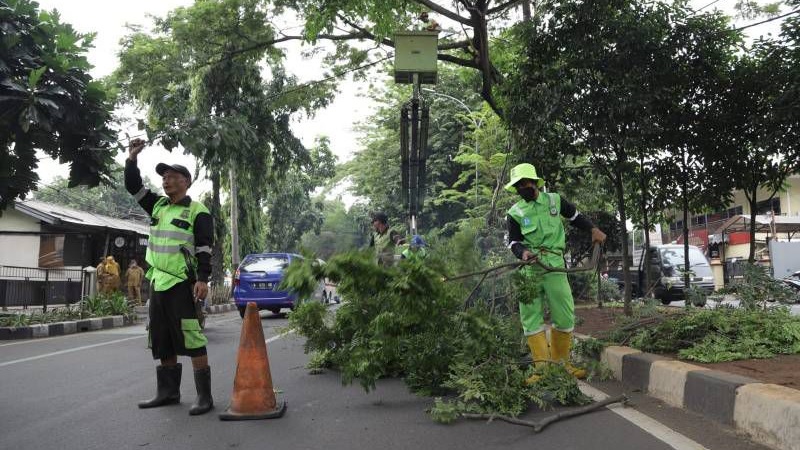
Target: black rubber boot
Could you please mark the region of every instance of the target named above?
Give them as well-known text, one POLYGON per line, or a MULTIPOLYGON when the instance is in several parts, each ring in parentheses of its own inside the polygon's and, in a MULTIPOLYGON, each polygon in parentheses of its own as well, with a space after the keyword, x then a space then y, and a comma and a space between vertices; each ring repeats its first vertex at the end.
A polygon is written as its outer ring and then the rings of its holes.
POLYGON ((197 397, 190 410, 190 415, 198 415, 205 414, 213 408, 213 399, 211 394, 210 377, 210 366, 203 369, 195 369, 194 372, 195 383, 197 392, 197 397))
POLYGON ((143 401, 138 404, 139 408, 150 408, 180 403, 180 388, 182 369, 181 363, 171 366, 160 365, 156 367, 157 383, 157 393, 155 397, 147 401, 143 401))

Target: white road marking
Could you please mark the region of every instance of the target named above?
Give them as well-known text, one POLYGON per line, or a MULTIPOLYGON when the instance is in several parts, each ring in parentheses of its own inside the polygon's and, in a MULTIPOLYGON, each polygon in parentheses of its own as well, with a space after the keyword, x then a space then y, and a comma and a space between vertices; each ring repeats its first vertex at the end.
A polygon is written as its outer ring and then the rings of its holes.
MULTIPOLYGON (((73 348, 44 354, 0 363, 0 367, 3 367, 25 362, 32 361, 49 357, 98 347, 123 342, 130 340, 146 337, 144 334, 143 335, 131 337, 100 343, 73 348)), ((295 332, 293 329, 272 337, 265 340, 265 343, 269 343, 277 340, 295 332)), ((1 346, 5 346, 21 344, 32 342, 41 342, 45 340, 54 339, 52 338, 41 339, 0 345, 1 346)))
POLYGON ((45 358, 74 352, 98 347, 127 341, 135 339, 139 339, 145 337, 144 335, 140 336, 131 337, 100 343, 79 347, 68 349, 30 357, 0 363, 0 367, 10 366, 14 364, 36 360, 45 358))
MULTIPOLYGON (((678 450, 709 450, 700 444, 642 413, 632 408, 617 404, 606 407, 611 411, 627 420, 671 447, 678 450)), ((610 397, 603 392, 583 382, 579 382, 580 388, 585 394, 597 401, 610 397)))
POLYGON ((269 343, 275 341, 295 332, 294 328, 289 330, 284 332, 278 335, 272 337, 265 340, 265 343, 269 343))

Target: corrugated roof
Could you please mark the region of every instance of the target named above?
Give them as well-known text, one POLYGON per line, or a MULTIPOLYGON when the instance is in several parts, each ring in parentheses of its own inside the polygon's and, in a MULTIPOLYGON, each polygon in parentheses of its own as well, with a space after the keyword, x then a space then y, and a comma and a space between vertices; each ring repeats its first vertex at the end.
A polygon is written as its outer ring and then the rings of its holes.
MULTIPOLYGON (((785 216, 779 215, 775 216, 765 215, 755 215, 756 228, 756 232, 763 233, 773 231, 777 233, 794 233, 800 231, 800 216, 785 216)), ((750 230, 750 215, 738 215, 732 217, 722 224, 715 232, 715 234, 748 231, 750 230)))
POLYGON ((20 212, 51 224, 57 224, 61 222, 92 227, 106 228, 125 231, 132 231, 144 236, 149 236, 149 225, 145 223, 115 218, 108 216, 78 210, 73 208, 35 200, 15 201, 15 209, 20 212))

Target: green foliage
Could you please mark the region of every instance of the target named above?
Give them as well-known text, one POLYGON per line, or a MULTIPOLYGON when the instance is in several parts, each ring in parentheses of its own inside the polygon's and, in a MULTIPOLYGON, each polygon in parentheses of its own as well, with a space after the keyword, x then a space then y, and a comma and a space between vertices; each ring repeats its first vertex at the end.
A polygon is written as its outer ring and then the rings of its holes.
POLYGON ((311 163, 304 167, 293 167, 286 175, 285 180, 264 194, 265 204, 267 211, 265 215, 265 248, 269 251, 295 251, 302 235, 307 232, 320 232, 323 220, 323 204, 321 199, 312 199, 310 193, 328 181, 335 173, 335 157, 330 150, 328 138, 318 138, 316 146, 310 150, 311 163))
POLYGON ((113 315, 122 315, 128 317, 133 316, 133 306, 129 304, 122 293, 117 292, 110 295, 98 295, 86 298, 79 303, 50 309, 46 312, 36 311, 29 313, 24 313, 0 315, 0 326, 9 327, 21 327, 33 324, 44 324, 78 320, 90 317, 99 317, 113 315))
POLYGON ((564 365, 560 364, 546 364, 540 368, 538 368, 534 371, 541 377, 534 385, 533 400, 540 408, 544 408, 555 405, 567 406, 576 405, 583 405, 591 403, 591 399, 580 391, 577 379, 569 373, 564 365))
POLYGON ((92 315, 102 315, 106 308, 105 303, 105 296, 100 294, 95 295, 87 297, 82 301, 83 305, 83 309, 87 314, 92 315))
MULTIPOLYGON (((327 278, 337 284, 338 293, 345 301, 333 317, 327 315, 325 307, 315 301, 302 304, 289 317, 290 322, 306 339, 306 352, 315 352, 312 369, 331 366, 340 369, 343 383, 358 381, 367 391, 374 389, 376 381, 381 377, 402 376, 409 388, 422 395, 438 395, 455 392, 456 411, 490 412, 517 415, 526 410, 531 401, 541 405, 558 403, 571 404, 583 402, 568 385, 568 372, 552 373, 543 387, 525 386, 525 379, 531 374, 519 362, 523 339, 517 318, 492 313, 494 309, 480 299, 474 306, 463 309, 464 291, 455 284, 446 284, 441 277, 442 266, 430 258, 423 263, 403 260, 397 266, 385 268, 377 266, 368 252, 351 252, 335 255, 323 266, 308 257, 301 263, 290 265, 285 276, 287 286, 300 292, 308 291, 320 279, 327 278)), ((447 421, 450 403, 438 402, 431 415, 437 420, 447 421)))
POLYGON ((82 310, 85 314, 96 317, 115 315, 122 315, 128 317, 133 316, 133 306, 128 303, 123 293, 117 291, 110 294, 100 294, 86 298, 81 302, 83 303, 82 310))
POLYGON ((319 230, 307 232, 302 238, 301 246, 325 260, 329 259, 332 255, 360 248, 366 244, 366 227, 370 225, 368 213, 361 205, 353 205, 348 211, 342 201, 338 200, 323 202, 323 220, 319 230))
POLYGON ((754 358, 766 358, 779 354, 789 354, 800 353, 800 318, 794 317, 786 309, 762 310, 751 310, 724 308, 692 310, 687 313, 673 316, 656 325, 641 329, 631 342, 632 346, 643 351, 659 353, 677 353, 680 358, 703 362, 715 362, 754 358))
POLYGON ((108 169, 113 161, 113 151, 116 135, 108 126, 112 121, 112 103, 104 86, 92 78, 88 72, 92 68, 85 55, 92 46, 94 34, 79 34, 68 24, 62 23, 57 11, 40 11, 38 3, 28 0, 0 0, 0 27, 4 36, 0 40, 0 112, 0 193, 0 213, 13 200, 25 197, 26 193, 36 188, 37 149, 62 163, 71 163, 69 187, 84 184, 95 186, 102 182, 108 182, 108 169))
MULTIPOLYGON (((81 210, 123 219, 143 220, 147 219, 135 199, 125 190, 123 175, 123 167, 115 163, 111 167, 111 184, 94 187, 80 186, 69 188, 69 181, 61 177, 57 177, 49 184, 39 189, 35 194, 35 199, 56 204, 72 207, 81 210)), ((158 191, 150 179, 145 178, 143 183, 153 191, 158 191)))
POLYGON ((708 294, 702 289, 698 288, 694 286, 690 286, 686 291, 686 305, 689 306, 701 307, 705 306, 707 302, 708 294))
POLYGON ((28 326, 31 322, 30 318, 27 314, 21 313, 16 314, 3 314, 0 318, 0 326, 16 328, 28 326))
POLYGON ((748 310, 753 310, 767 307, 767 302, 794 303, 798 300, 797 294, 769 275, 768 268, 759 266, 754 264, 745 264, 743 267, 743 273, 744 277, 742 281, 730 286, 730 291, 736 294, 739 298, 743 307, 748 310))
POLYGON ((573 364, 586 370, 588 380, 596 379, 603 380, 613 379, 613 373, 609 367, 601 361, 602 352, 606 345, 604 341, 592 338, 578 339, 574 341, 574 345, 572 349, 573 357, 573 364))
MULTIPOLYGON (((546 12, 516 26, 510 34, 519 43, 508 81, 501 86, 510 127, 519 135, 519 155, 540 165, 539 170, 550 178, 563 179, 564 168, 586 160, 605 178, 606 192, 612 193, 620 223, 624 224, 628 216, 627 207, 634 199, 631 192, 640 188, 630 177, 642 161, 666 159, 658 184, 645 184, 647 188, 670 190, 674 198, 676 190, 692 209, 723 198, 730 190, 724 176, 710 177, 709 172, 717 167, 713 152, 703 153, 711 146, 703 139, 705 120, 719 114, 717 97, 723 93, 717 75, 725 70, 734 53, 740 36, 729 28, 725 17, 719 14, 696 14, 683 2, 653 2, 605 0, 588 2, 563 2, 545 7, 546 12), (666 177, 669 173, 679 174, 680 178, 666 177), (672 180, 683 182, 677 187, 672 180)), ((569 172, 567 178, 578 184, 583 176, 578 172, 569 172)), ((624 227, 620 227, 619 241, 625 250, 627 235, 624 227)))
POLYGON ((29 315, 28 320, 29 323, 37 323, 42 324, 76 320, 83 318, 79 303, 62 307, 52 308, 45 312, 34 312, 29 315))
MULTIPOLYGON (((175 9, 165 17, 155 19, 154 27, 149 33, 136 28, 123 40, 119 67, 113 77, 125 100, 145 107, 148 116, 139 123, 150 141, 157 140, 170 151, 181 146, 196 157, 209 172, 214 192, 210 200, 215 222, 224 223, 219 193, 222 186, 235 183, 238 188, 239 255, 263 251, 267 245, 278 250, 290 250, 303 232, 316 226, 318 208, 308 200, 308 192, 319 186, 332 157, 321 148, 316 161, 291 130, 292 118, 303 113, 309 114, 330 100, 332 83, 319 83, 312 89, 297 89, 297 80, 282 68, 282 51, 268 44, 277 33, 271 25, 274 8, 260 0, 199 0, 188 6, 175 9), (292 95, 283 95, 289 91, 297 91, 292 95)), ((220 278, 222 258, 214 258, 215 276, 220 278)), ((221 230, 216 230, 218 241, 222 241, 221 230)))
MULTIPOLYGON (((428 133, 428 157, 426 165, 425 200, 420 216, 421 222, 426 229, 450 226, 449 233, 455 232, 455 223, 463 218, 468 207, 476 207, 474 189, 475 163, 458 163, 458 156, 474 155, 474 142, 468 141, 474 136, 472 120, 483 120, 473 116, 460 104, 443 96, 423 91, 422 96, 431 106, 428 133)), ((352 182, 351 193, 368 199, 370 209, 386 211, 392 223, 400 223, 405 220, 407 212, 399 200, 401 186, 400 167, 397 147, 399 140, 400 121, 398 111, 411 95, 409 87, 388 81, 370 92, 372 100, 382 105, 359 127, 363 138, 360 151, 352 159, 341 166, 337 175, 352 182)), ((474 79, 469 72, 444 66, 439 69, 439 81, 436 87, 436 92, 459 99, 468 108, 483 117, 479 97, 465 94, 472 89, 474 79)), ((485 211, 490 203, 493 184, 484 168, 480 168, 479 205, 485 211)), ((495 141, 498 136, 487 136, 480 150, 480 159, 487 162, 492 154, 506 151, 505 146, 495 141), (493 137, 491 146, 489 139, 493 137)), ((493 131, 498 133, 498 126, 494 126, 493 131)), ((503 138, 505 133, 498 135, 503 138)))
POLYGON ((441 396, 434 399, 434 404, 429 412, 432 419, 436 422, 444 424, 448 424, 452 423, 460 417, 461 411, 460 404, 456 402, 442 400, 441 396))

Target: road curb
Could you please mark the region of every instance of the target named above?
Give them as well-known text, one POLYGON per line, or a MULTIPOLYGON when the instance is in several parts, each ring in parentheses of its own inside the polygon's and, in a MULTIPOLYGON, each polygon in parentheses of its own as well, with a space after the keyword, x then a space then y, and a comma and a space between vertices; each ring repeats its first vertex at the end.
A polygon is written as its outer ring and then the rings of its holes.
POLYGON ((233 304, 224 304, 220 305, 214 305, 206 307, 206 314, 213 314, 224 313, 236 310, 236 306, 233 304))
POLYGON ((718 371, 622 346, 608 346, 601 353, 601 361, 607 364, 618 381, 628 388, 640 390, 671 405, 693 411, 713 420, 732 427, 749 436, 756 441, 780 450, 800 450, 800 391, 783 386, 763 383, 753 379, 718 371))
MULTIPOLYGON (((127 319, 123 316, 120 315, 116 316, 111 316, 45 324, 37 324, 21 327, 0 327, 0 341, 49 337, 115 328, 132 325, 136 322, 131 319, 127 319)), ((215 314, 224 313, 236 310, 236 305, 231 304, 213 305, 206 308, 206 314, 215 314)), ((139 317, 139 320, 146 320, 146 308, 144 317, 139 317)), ((139 312, 135 308, 134 315, 138 315, 139 312)), ((146 307, 137 307, 137 309, 142 308, 146 307)))
POLYGON ((43 324, 37 324, 21 327, 0 327, 0 341, 51 337, 77 333, 82 332, 87 332, 133 325, 134 321, 123 316, 111 316, 53 323, 43 324))

